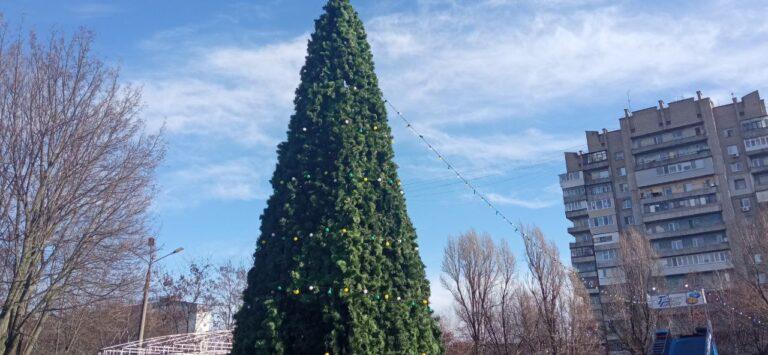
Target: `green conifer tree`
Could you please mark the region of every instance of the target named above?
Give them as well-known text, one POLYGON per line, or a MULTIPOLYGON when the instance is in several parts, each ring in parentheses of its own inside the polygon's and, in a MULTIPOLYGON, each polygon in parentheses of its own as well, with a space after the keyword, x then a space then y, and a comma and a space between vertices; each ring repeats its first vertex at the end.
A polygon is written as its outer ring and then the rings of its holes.
POLYGON ((428 300, 430 291, 418 250, 415 231, 408 217, 393 158, 392 138, 364 27, 348 0, 328 0, 324 13, 315 23, 295 100, 295 112, 290 121, 286 141, 279 145, 277 166, 271 181, 274 191, 261 218, 261 231, 244 295, 244 305, 236 316, 233 354, 438 354, 443 352, 437 323, 431 316, 428 300))

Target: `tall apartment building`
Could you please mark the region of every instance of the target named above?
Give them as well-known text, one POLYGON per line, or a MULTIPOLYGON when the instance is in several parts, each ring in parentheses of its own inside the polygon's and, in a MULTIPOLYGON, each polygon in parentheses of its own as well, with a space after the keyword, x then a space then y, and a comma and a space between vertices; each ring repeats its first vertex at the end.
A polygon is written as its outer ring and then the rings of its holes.
POLYGON ((588 152, 565 152, 566 173, 559 176, 563 192, 566 216, 574 225, 567 230, 576 240, 570 244, 572 264, 579 272, 591 296, 595 311, 601 314, 600 290, 622 281, 617 276, 618 239, 626 228, 635 227, 642 231, 660 257, 661 270, 671 291, 682 290, 695 274, 696 284, 689 287, 708 287, 716 270, 725 275, 730 268, 729 223, 744 214, 751 214, 758 203, 768 201, 768 117, 765 104, 756 91, 738 100, 735 96, 729 104, 717 106, 698 92, 696 97, 665 104, 660 100, 658 106, 631 112, 626 109, 618 130, 586 131, 588 152))

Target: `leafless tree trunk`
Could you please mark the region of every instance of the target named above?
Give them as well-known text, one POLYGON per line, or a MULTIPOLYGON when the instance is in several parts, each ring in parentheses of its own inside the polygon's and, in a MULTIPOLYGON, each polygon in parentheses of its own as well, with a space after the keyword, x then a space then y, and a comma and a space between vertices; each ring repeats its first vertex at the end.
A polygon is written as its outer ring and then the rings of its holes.
POLYGON ((81 31, 69 41, 56 33, 43 43, 32 33, 27 39, 20 35, 11 41, 4 30, 0 36, 0 260, 2 264, 2 309, 0 313, 0 354, 30 354, 49 316, 58 308, 71 308, 106 299, 134 281, 137 259, 134 254, 143 247, 142 237, 146 235, 147 210, 154 192, 152 183, 154 170, 162 155, 158 138, 144 136, 142 123, 136 116, 141 102, 138 90, 122 87, 118 82, 118 72, 105 66, 90 54, 91 34, 81 31))
POLYGON ((519 341, 524 335, 517 323, 515 318, 519 315, 515 302, 520 293, 518 289, 519 283, 517 279, 516 260, 508 243, 502 240, 496 250, 497 279, 494 286, 492 306, 486 313, 486 326, 490 344, 495 354, 517 354, 519 341))
POLYGON ((460 320, 467 328, 468 333, 473 343, 473 353, 480 353, 485 339, 486 324, 489 317, 487 313, 492 305, 493 289, 499 274, 497 265, 498 261, 494 243, 488 234, 478 235, 473 229, 457 238, 450 238, 444 252, 441 281, 444 287, 450 291, 454 299, 456 312, 460 320))
POLYGON ((608 330, 616 334, 623 347, 634 354, 647 354, 652 347, 653 335, 659 324, 659 313, 648 305, 648 294, 656 290, 664 290, 663 277, 659 277, 659 267, 657 255, 641 232, 633 229, 621 235, 619 243, 619 249, 620 265, 618 269, 624 282, 607 289, 608 293, 604 296, 608 301, 605 306, 606 316, 610 325, 608 330))
POLYGON ((218 267, 214 284, 213 292, 214 304, 214 327, 221 329, 231 329, 234 325, 233 315, 239 310, 242 303, 242 291, 245 287, 247 279, 247 269, 241 264, 236 266, 229 261, 218 267))
POLYGON ((727 290, 720 293, 717 300, 709 300, 722 304, 731 321, 727 330, 732 331, 728 338, 733 339, 733 346, 742 351, 746 352, 763 354, 768 353, 768 328, 762 323, 768 323, 768 211, 763 205, 750 216, 746 216, 732 225, 729 241, 731 248, 731 260, 734 266, 733 276, 727 286, 727 290))
POLYGON ((565 268, 559 260, 559 254, 555 245, 547 241, 538 227, 527 228, 521 227, 527 236, 524 240, 527 264, 530 275, 529 288, 536 308, 543 337, 540 338, 542 348, 554 355, 562 353, 564 348, 564 339, 560 325, 563 316, 561 304, 563 298, 568 275, 565 268))
POLYGON ((600 353, 602 349, 597 323, 590 305, 589 296, 577 276, 561 263, 556 247, 552 243, 548 243, 539 229, 534 227, 525 230, 525 254, 528 273, 522 277, 517 273, 515 256, 505 240, 496 245, 488 235, 479 236, 473 231, 463 234, 457 239, 450 239, 445 251, 442 282, 453 294, 456 311, 468 337, 472 340, 472 352, 486 354, 538 354, 542 353, 575 355, 600 353))
POLYGON ((571 271, 569 274, 569 291, 566 296, 565 305, 567 309, 566 313, 566 321, 562 323, 566 341, 565 354, 571 355, 590 354, 597 354, 602 353, 602 345, 601 336, 599 332, 599 325, 595 317, 594 312, 591 307, 590 298, 577 272, 571 271))

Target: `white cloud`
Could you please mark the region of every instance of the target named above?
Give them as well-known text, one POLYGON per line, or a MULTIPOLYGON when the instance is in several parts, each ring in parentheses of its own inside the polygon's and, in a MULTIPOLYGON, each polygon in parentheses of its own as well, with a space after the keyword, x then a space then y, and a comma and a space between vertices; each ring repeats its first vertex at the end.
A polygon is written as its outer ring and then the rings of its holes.
MULTIPOLYGON (((744 11, 744 7, 698 6, 663 13, 650 6, 643 8, 610 4, 564 12, 558 7, 532 7, 531 12, 515 11, 517 2, 495 2, 496 9, 488 9, 488 3, 468 2, 442 9, 427 7, 431 12, 399 13, 370 19, 367 24, 377 60, 380 64, 383 89, 408 110, 438 124, 506 119, 532 112, 541 112, 579 100, 597 102, 613 95, 622 96, 629 89, 656 95, 692 85, 754 87, 765 82, 768 76, 763 53, 768 52, 768 28, 760 18, 761 11, 744 11), (736 68, 749 68, 749 75, 744 75, 736 68)), ((753 7, 765 9, 765 5, 755 3, 753 7)))
POLYGON ((510 205, 531 209, 540 209, 550 207, 558 204, 560 201, 555 199, 543 200, 538 198, 532 199, 527 199, 519 198, 511 196, 507 196, 495 193, 487 193, 486 196, 490 201, 497 204, 510 205))
POLYGON ((205 200, 222 200, 247 201, 266 198, 268 193, 263 183, 267 178, 272 166, 265 170, 265 165, 243 158, 221 162, 193 164, 184 168, 174 170, 161 176, 162 185, 158 206, 169 208, 182 208, 191 207, 205 200))
POLYGON ((112 4, 98 3, 83 3, 72 7, 71 10, 74 14, 82 19, 88 19, 109 16, 118 13, 121 9, 116 5, 112 4))
MULTIPOLYGON (((705 4, 665 11, 641 4, 593 0, 473 1, 444 1, 422 0, 413 12, 396 12, 364 19, 372 46, 383 91, 456 166, 468 175, 504 174, 515 167, 562 160, 562 150, 575 150, 584 143, 581 133, 564 133, 545 119, 560 119, 556 114, 568 107, 598 105, 607 100, 622 98, 631 88, 635 106, 645 98, 650 102, 700 89, 721 94, 732 90, 738 93, 758 88, 768 80, 768 26, 760 16, 767 6, 758 2, 737 6, 726 0, 714 0, 705 4)), ((154 127, 165 121, 169 134, 229 147, 263 163, 283 137, 306 50, 307 34, 263 42, 264 36, 252 42, 197 40, 199 29, 184 27, 162 32, 145 42, 145 50, 161 52, 167 65, 142 77, 146 105, 145 115, 154 127), (169 41, 179 49, 168 56, 169 41)), ((254 184, 229 184, 221 177, 206 174, 207 165, 193 165, 183 169, 191 174, 197 168, 205 179, 177 179, 173 181, 204 186, 209 198, 237 199, 262 195, 254 184)), ((409 148, 397 159, 414 174, 445 175, 445 170, 429 168, 440 164, 423 164, 425 156, 402 126, 392 121, 396 137, 409 148)), ((530 208, 543 208, 549 201, 525 200, 515 196, 497 195, 498 202, 530 208)), ((583 129, 597 129, 584 117, 583 129)), ((260 189, 268 191, 263 174, 260 189)))
POLYGON ((450 319, 453 314, 453 297, 449 290, 446 289, 442 284, 439 276, 429 278, 431 294, 430 301, 430 305, 435 311, 439 315, 447 317, 450 319))
POLYGON ((233 141, 242 145, 273 147, 277 142, 291 113, 293 93, 299 81, 299 71, 305 51, 306 37, 302 36, 287 42, 253 48, 225 46, 206 50, 198 49, 190 51, 191 58, 179 64, 177 68, 167 68, 168 72, 142 79, 147 108, 145 114, 152 126, 158 126, 163 122, 170 134, 191 134, 233 141))

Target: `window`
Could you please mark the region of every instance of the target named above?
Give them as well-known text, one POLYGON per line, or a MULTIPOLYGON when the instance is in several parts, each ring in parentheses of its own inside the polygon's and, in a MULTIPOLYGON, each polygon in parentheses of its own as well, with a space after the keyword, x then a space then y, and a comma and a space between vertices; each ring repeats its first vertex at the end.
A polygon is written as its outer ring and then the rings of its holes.
POLYGON ((617 249, 613 249, 609 250, 595 251, 596 259, 599 261, 609 261, 614 260, 617 258, 618 254, 617 249))
POLYGON ((731 172, 739 172, 743 170, 743 167, 741 162, 734 162, 736 163, 731 163, 730 166, 731 172))
POLYGON ((646 232, 649 234, 655 234, 687 230, 722 225, 722 217, 720 213, 711 213, 713 214, 700 215, 691 217, 687 217, 675 220, 660 222, 646 223, 646 232))
POLYGON ((589 234, 580 234, 575 236, 575 241, 578 243, 592 242, 592 236, 589 234))
POLYGON ((600 199, 592 201, 589 202, 589 210, 597 210, 604 209, 612 207, 612 204, 611 199, 600 199))
POLYGON ((728 154, 733 157, 738 157, 739 155, 738 147, 734 145, 731 145, 727 147, 728 154))
POLYGON ((590 219, 590 227, 599 227, 603 226, 612 225, 615 223, 613 215, 607 215, 609 216, 605 216, 595 217, 590 219))
POLYGON ((734 130, 730 128, 724 130, 724 137, 732 137, 734 133, 734 130))
POLYGON ((762 258, 761 254, 756 254, 753 256, 755 264, 759 264, 762 263, 762 258))
POLYGON ((672 240, 671 243, 671 249, 674 250, 679 250, 683 248, 683 241, 680 239, 676 240, 672 240))
POLYGON ((622 151, 615 153, 614 157, 616 161, 620 161, 624 160, 624 152, 622 151))
POLYGON ((620 182, 619 187, 620 192, 628 192, 629 190, 629 185, 626 183, 621 183, 620 182))
POLYGON ((571 256, 574 257, 581 257, 590 256, 594 255, 594 250, 590 247, 580 247, 582 248, 577 248, 571 249, 571 256))
POLYGON ((569 188, 563 189, 563 194, 565 197, 578 196, 584 196, 585 194, 585 190, 584 186, 577 186, 579 187, 569 188))
POLYGON ((735 180, 734 181, 734 188, 737 190, 743 190, 747 188, 745 179, 737 179, 735 180))
POLYGON ((625 216, 624 219, 624 224, 627 225, 633 225, 634 223, 634 217, 632 216, 625 216))
POLYGON ((582 176, 582 172, 580 171, 574 171, 576 172, 571 172, 563 174, 562 173, 559 177, 561 183, 577 180, 581 180, 583 178, 582 176))
POLYGON ((565 205, 565 211, 568 212, 586 209, 587 207, 587 201, 583 200, 579 201, 566 202, 565 205))
POLYGON ((762 149, 768 147, 768 136, 762 136, 760 137, 752 138, 744 140, 745 148, 745 150, 750 151, 752 151, 762 149))
POLYGON ((622 203, 622 208, 625 209, 631 209, 632 207, 632 203, 631 199, 624 199, 622 203))
POLYGON ((728 251, 717 252, 679 256, 664 259, 666 266, 671 267, 689 266, 690 265, 707 264, 724 262, 728 261, 730 257, 728 251))
POLYGON ((591 179, 595 180, 598 179, 602 179, 610 177, 610 171, 606 169, 606 170, 593 171, 590 175, 591 179))
POLYGON ((595 152, 587 154, 585 163, 588 164, 604 161, 608 159, 607 152, 605 151, 598 151, 600 152, 595 152))
POLYGON ((705 159, 696 159, 698 160, 693 160, 661 166, 656 168, 656 175, 660 176, 679 173, 688 171, 700 169, 704 168, 705 164, 705 159))
POLYGON ((626 169, 625 167, 622 167, 618 168, 618 176, 626 176, 626 169))
POLYGON ((616 235, 618 234, 600 234, 595 236, 594 235, 594 240, 595 244, 606 243, 608 243, 614 241, 614 235, 618 236, 616 235))
POLYGON ((766 117, 761 117, 759 118, 746 120, 741 123, 742 130, 747 131, 749 131, 768 127, 768 116, 764 116, 766 117))
POLYGON ((596 270, 594 262, 584 262, 582 263, 575 263, 573 264, 576 269, 580 272, 589 272, 594 271, 596 270))
POLYGON ((590 191, 591 195, 597 195, 611 192, 611 185, 609 184, 600 184, 602 185, 597 185, 590 187, 590 191))
POLYGON ((751 208, 751 199, 749 198, 744 198, 740 199, 740 204, 742 211, 749 211, 751 208))

